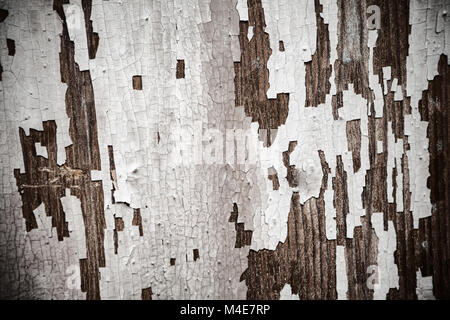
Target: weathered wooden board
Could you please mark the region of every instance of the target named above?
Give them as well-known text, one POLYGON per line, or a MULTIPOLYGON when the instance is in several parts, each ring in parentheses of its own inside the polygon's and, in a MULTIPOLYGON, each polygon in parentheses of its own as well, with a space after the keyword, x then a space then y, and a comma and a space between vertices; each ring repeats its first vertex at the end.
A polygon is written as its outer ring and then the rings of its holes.
POLYGON ((0 171, 0 298, 11 299, 414 299, 450 299, 449 124, 449 67, 450 35, 449 0, 321 0, 309 1, 271 0, 131 0, 127 1, 73 0, 34 1, 0 0, 0 171))

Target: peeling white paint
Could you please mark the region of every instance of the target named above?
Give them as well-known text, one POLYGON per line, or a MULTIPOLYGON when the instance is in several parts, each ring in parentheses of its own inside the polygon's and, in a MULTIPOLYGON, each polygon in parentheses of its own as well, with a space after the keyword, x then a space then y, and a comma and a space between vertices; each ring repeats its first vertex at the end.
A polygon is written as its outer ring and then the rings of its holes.
POLYGON ((411 208, 414 220, 414 228, 418 228, 419 219, 427 217, 431 215, 430 191, 427 186, 427 181, 429 174, 429 165, 427 129, 428 123, 421 120, 418 108, 418 102, 422 96, 422 92, 428 88, 428 80, 432 80, 438 73, 437 68, 440 54, 450 55, 450 41, 446 41, 450 36, 450 19, 445 20, 445 32, 435 33, 437 14, 444 8, 448 8, 450 4, 448 0, 441 2, 413 0, 410 4, 410 15, 411 33, 409 37, 409 54, 407 58, 407 93, 411 98, 411 115, 405 115, 405 134, 411 149, 406 151, 410 176, 411 208))
POLYGON ((116 1, 93 1, 92 16, 94 31, 99 33, 100 43, 95 59, 89 61, 95 94, 100 146, 113 145, 118 188, 114 191, 115 204, 111 204, 108 149, 101 147, 102 179, 105 196, 105 214, 107 225, 105 232, 106 267, 101 269, 101 296, 105 299, 140 299, 141 289, 151 287, 154 299, 245 298, 246 284, 238 280, 246 267, 248 247, 235 249, 235 225, 228 222, 235 201, 238 205, 240 222, 244 222, 247 230, 252 228, 251 212, 258 209, 248 204, 260 202, 256 171, 246 177, 244 171, 220 164, 205 165, 192 153, 202 143, 201 139, 208 129, 215 128, 225 136, 225 129, 248 129, 243 111, 234 107, 234 77, 232 57, 240 56, 238 38, 238 16, 235 2, 185 0, 187 1, 154 1, 151 9, 144 5, 145 1, 120 2, 116 1), (114 217, 122 217, 125 226, 123 231, 118 232, 118 255, 114 254, 114 217), (144 234, 140 237, 138 226, 132 226, 133 210, 140 208, 144 234), (185 60, 185 79, 175 78, 177 58, 185 60), (143 90, 132 90, 131 81, 134 75, 142 75, 143 90), (201 258, 193 261, 193 249, 198 249, 201 258), (176 258, 174 267, 169 264, 172 258, 176 258))
POLYGON ((372 214, 371 221, 372 225, 375 230, 378 240, 377 276, 376 283, 374 286, 374 300, 385 300, 390 288, 399 288, 398 268, 394 260, 394 254, 397 245, 395 229, 392 221, 388 221, 388 230, 384 232, 383 213, 378 213, 376 212, 372 214))
POLYGON ((47 158, 48 158, 47 148, 40 143, 35 143, 35 147, 36 153, 37 156, 41 156, 47 158))
POLYGON ((433 294, 433 281, 432 276, 424 277, 422 277, 421 273, 422 272, 418 271, 416 273, 416 277, 417 281, 416 290, 417 298, 420 300, 435 300, 435 298, 433 294))
MULTIPOLYGON (((22 202, 13 173, 15 168, 25 172, 19 135, 19 127, 23 128, 26 134, 30 134, 30 129, 43 130, 42 121, 55 120, 57 126, 58 164, 65 163, 65 147, 71 144, 68 118, 66 114, 65 103, 66 84, 62 84, 59 61, 61 22, 51 2, 31 1, 5 1, 0 1, 0 8, 8 10, 8 17, 0 25, 0 59, 3 70, 0 86, 0 151, 1 155, 0 170, 2 181, 0 185, 0 246, 3 252, 0 257, 0 296, 15 299, 85 299, 86 295, 78 288, 69 289, 66 285, 66 271, 70 266, 79 264, 78 243, 70 237, 58 242, 55 228, 51 226, 51 217, 47 217, 43 203, 33 211, 39 228, 26 232, 22 209, 22 202), (15 56, 9 56, 5 38, 15 40, 15 56)), ((47 158, 46 148, 36 144, 36 153, 47 158)))
POLYGON ((288 284, 286 284, 280 292, 280 300, 300 300, 298 294, 294 294, 293 295, 291 286, 288 284))

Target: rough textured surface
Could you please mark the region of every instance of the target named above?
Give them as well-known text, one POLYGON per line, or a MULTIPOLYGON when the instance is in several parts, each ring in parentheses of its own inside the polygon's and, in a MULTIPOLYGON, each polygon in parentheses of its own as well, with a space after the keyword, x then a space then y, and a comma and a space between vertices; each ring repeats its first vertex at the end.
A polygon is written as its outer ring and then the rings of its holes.
POLYGON ((14 299, 450 299, 449 134, 449 65, 450 37, 449 0, 301 0, 151 0, 58 0, 50 1, 0 0, 0 175, 0 298, 14 299))
POLYGON ((234 62, 236 94, 236 106, 244 106, 246 114, 252 118, 252 121, 257 121, 260 129, 266 129, 267 135, 263 137, 266 146, 270 146, 275 138, 278 127, 285 123, 288 112, 289 99, 289 95, 284 93, 278 93, 276 99, 268 99, 267 95, 267 91, 269 87, 269 71, 267 68, 267 62, 272 53, 269 40, 269 35, 265 30, 266 24, 264 16, 264 10, 260 0, 250 0, 248 3, 248 21, 239 21, 239 40, 241 53, 240 62, 234 62), (248 36, 251 29, 252 35, 248 36))

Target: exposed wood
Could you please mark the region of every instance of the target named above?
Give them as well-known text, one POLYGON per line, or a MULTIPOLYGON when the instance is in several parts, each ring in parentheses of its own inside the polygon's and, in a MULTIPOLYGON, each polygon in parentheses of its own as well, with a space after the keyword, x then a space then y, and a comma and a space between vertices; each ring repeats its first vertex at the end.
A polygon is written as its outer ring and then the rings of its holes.
MULTIPOLYGON (((242 276, 248 287, 247 299, 279 299, 282 288, 288 283, 292 289, 292 294, 298 294, 301 299, 337 299, 336 284, 336 240, 326 240, 325 231, 325 218, 323 192, 318 199, 311 198, 303 206, 299 202, 299 196, 297 192, 292 195, 290 211, 288 221, 288 234, 285 241, 277 246, 276 250, 262 250, 258 251, 250 250, 249 257, 249 266, 242 276)), ((327 188, 329 169, 322 153, 321 155, 323 178, 322 182, 323 186, 322 191, 327 188)))
POLYGON ((15 44, 14 40, 10 39, 7 39, 8 55, 13 56, 15 55, 15 44))
POLYGON ((433 215, 422 220, 418 231, 415 235, 416 255, 417 264, 423 276, 433 276, 433 291, 437 299, 450 299, 449 287, 450 283, 450 266, 449 262, 450 252, 450 218, 449 213, 450 165, 449 156, 450 148, 449 129, 450 81, 450 69, 447 56, 441 55, 438 69, 439 75, 429 82, 428 89, 422 94, 422 99, 419 103, 419 109, 421 113, 421 120, 429 122, 427 133, 430 143, 429 149, 430 157, 430 177, 428 181, 431 191, 431 200, 433 207, 433 215))
POLYGON ((142 300, 152 300, 152 289, 150 288, 145 288, 147 289, 142 289, 142 300))
POLYGON ((176 73, 176 78, 178 79, 185 78, 185 64, 184 60, 177 60, 176 73))
POLYGON ((322 7, 319 0, 315 0, 316 19, 317 29, 316 51, 311 61, 306 63, 306 77, 305 81, 306 89, 306 99, 305 106, 317 106, 322 103, 325 103, 326 95, 330 93, 330 87, 331 85, 329 81, 331 76, 332 68, 330 61, 330 47, 328 26, 324 23, 324 19, 321 17, 322 7))
POLYGON ((236 203, 234 203, 233 206, 233 210, 230 215, 229 222, 233 222, 235 226, 236 233, 236 237, 235 248, 241 248, 245 246, 249 246, 251 243, 252 235, 252 231, 250 230, 245 230, 245 228, 244 223, 238 223, 239 214, 238 212, 238 208, 236 203))
POLYGON ((136 90, 142 90, 142 77, 138 75, 134 76, 133 75, 132 81, 133 89, 136 90))
POLYGON ((276 135, 276 129, 281 125, 285 123, 288 112, 289 94, 285 93, 278 93, 276 99, 268 99, 266 94, 269 87, 269 73, 267 67, 267 62, 273 52, 270 47, 269 36, 265 31, 264 9, 262 7, 261 0, 248 0, 248 10, 249 22, 239 21, 239 42, 241 50, 241 55, 240 62, 234 62, 235 76, 235 82, 236 106, 244 106, 246 114, 259 123, 259 128, 268 130, 264 139, 265 145, 270 146, 276 135), (253 37, 249 40, 247 35, 251 26, 253 33, 253 37))

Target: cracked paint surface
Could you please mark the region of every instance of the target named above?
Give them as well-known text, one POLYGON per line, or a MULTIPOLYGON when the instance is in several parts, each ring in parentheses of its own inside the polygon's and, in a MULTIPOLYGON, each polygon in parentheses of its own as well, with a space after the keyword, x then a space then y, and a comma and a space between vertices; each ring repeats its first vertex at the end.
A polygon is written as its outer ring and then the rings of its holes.
POLYGON ((131 0, 0 1, 1 190, 0 215, 0 298, 85 299, 448 299, 450 290, 450 226, 448 206, 448 108, 450 28, 449 0, 371 0, 355 1, 333 0, 298 1, 280 0, 182 0, 158 1, 131 0), (372 5, 380 7, 380 23, 373 29, 367 23, 372 5))

